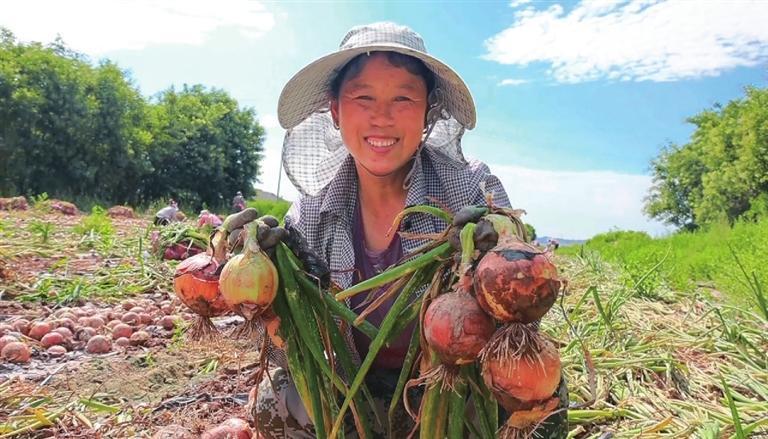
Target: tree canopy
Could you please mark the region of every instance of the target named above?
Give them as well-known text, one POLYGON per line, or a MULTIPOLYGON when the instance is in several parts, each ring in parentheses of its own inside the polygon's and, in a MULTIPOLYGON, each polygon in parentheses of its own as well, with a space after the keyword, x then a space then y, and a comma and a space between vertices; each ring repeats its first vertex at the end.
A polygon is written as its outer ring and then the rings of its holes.
POLYGON ((724 221, 731 223, 739 219, 754 219, 768 215, 768 89, 748 87, 744 98, 732 101, 726 105, 703 111, 688 120, 696 127, 688 144, 680 145, 670 144, 650 163, 654 183, 646 200, 645 211, 649 216, 684 229, 695 229, 703 225, 724 221))
POLYGON ((171 196, 190 207, 223 206, 238 189, 246 195, 254 193, 253 184, 259 175, 265 131, 259 124, 252 109, 241 109, 236 101, 222 90, 208 89, 201 85, 185 86, 180 90, 170 88, 151 98, 143 97, 127 73, 108 60, 93 66, 84 55, 69 50, 60 39, 47 47, 37 43, 19 43, 8 30, 0 28, 0 158, 0 195, 47 193, 52 196, 77 199, 83 197, 111 203, 145 204, 171 196))

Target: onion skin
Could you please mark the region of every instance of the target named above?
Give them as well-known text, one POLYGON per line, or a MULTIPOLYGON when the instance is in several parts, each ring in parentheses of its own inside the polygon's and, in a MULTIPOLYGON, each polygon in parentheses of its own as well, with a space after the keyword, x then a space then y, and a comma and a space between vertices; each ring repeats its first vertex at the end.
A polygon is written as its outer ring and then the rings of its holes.
POLYGON ((223 315, 228 311, 228 307, 221 294, 219 287, 219 279, 216 273, 220 265, 211 255, 201 253, 184 260, 179 265, 174 276, 174 290, 181 301, 188 307, 197 314, 204 317, 213 317, 223 315))
POLYGON ((480 308, 476 299, 466 292, 451 292, 439 296, 429 305, 424 317, 424 335, 429 345, 437 354, 443 364, 452 365, 460 365, 474 362, 495 331, 495 325, 493 319, 480 308))
POLYGON ((246 224, 247 236, 244 252, 234 256, 227 262, 222 271, 219 279, 222 295, 227 305, 248 321, 260 315, 270 306, 276 296, 278 285, 278 275, 276 267, 269 258, 259 247, 256 238, 258 227, 258 221, 246 224))
POLYGON ((29 348, 22 342, 12 341, 14 342, 7 343, 0 352, 0 358, 6 361, 13 363, 21 364, 29 362, 31 353, 29 348))
POLYGON ((529 323, 540 319, 553 306, 561 287, 561 282, 557 276, 557 269, 545 254, 536 248, 516 239, 502 239, 499 244, 486 254, 478 264, 474 277, 475 292, 480 306, 498 321, 507 322, 529 323))
POLYGON ((537 344, 539 348, 538 353, 531 348, 519 358, 503 358, 493 355, 483 358, 482 365, 482 371, 483 379, 498 401, 507 411, 514 411, 529 408, 536 403, 550 399, 558 388, 561 377, 561 363, 558 352, 552 343, 542 337, 537 344))
POLYGON ((212 429, 202 433, 201 439, 251 439, 254 435, 252 430, 246 421, 238 418, 230 418, 212 429))

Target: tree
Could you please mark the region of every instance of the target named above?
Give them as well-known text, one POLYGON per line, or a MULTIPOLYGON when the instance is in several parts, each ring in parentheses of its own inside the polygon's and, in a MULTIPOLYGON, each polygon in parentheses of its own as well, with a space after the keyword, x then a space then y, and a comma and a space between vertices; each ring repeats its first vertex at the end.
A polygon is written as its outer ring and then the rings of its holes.
POLYGON ((689 143, 681 146, 669 145, 651 164, 654 183, 646 200, 644 210, 649 216, 685 229, 693 229, 699 226, 720 221, 732 222, 744 217, 754 218, 764 214, 768 197, 768 89, 746 88, 746 98, 732 101, 725 106, 707 110, 689 119, 696 127, 689 143))
POLYGON ((148 196, 153 199, 168 194, 176 197, 186 204, 198 209, 204 203, 209 206, 223 206, 238 189, 247 196, 253 193, 253 185, 259 173, 259 162, 262 158, 264 131, 255 119, 254 110, 238 108, 236 101, 220 90, 207 90, 200 85, 186 86, 178 93, 172 88, 162 93, 155 109, 156 138, 149 155, 153 171, 148 178, 153 182, 147 190, 156 191, 148 196))
POLYGON ((532 242, 536 240, 537 236, 535 228, 531 225, 527 223, 524 223, 529 242, 532 242))
POLYGON ((236 191, 252 194, 262 157, 264 130, 256 121, 253 109, 240 109, 236 101, 222 90, 206 90, 202 85, 186 86, 179 93, 171 88, 160 95, 156 103, 142 97, 129 76, 114 63, 105 61, 94 68, 85 56, 69 49, 60 38, 46 48, 37 43, 17 43, 12 33, 0 27, 0 158, 0 195, 48 193, 52 196, 78 199, 84 197, 106 203, 146 204, 172 195, 192 208, 225 206, 236 191))

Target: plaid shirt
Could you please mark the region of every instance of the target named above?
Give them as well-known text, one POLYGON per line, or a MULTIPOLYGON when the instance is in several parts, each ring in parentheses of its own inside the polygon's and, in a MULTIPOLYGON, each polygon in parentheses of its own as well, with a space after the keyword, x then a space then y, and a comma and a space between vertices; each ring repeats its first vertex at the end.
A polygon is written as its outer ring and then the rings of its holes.
MULTIPOLYGON (((331 272, 332 281, 344 289, 352 285, 355 253, 352 238, 353 214, 357 200, 358 181, 353 157, 349 156, 340 168, 333 180, 316 196, 305 196, 293 204, 285 218, 285 227, 295 229, 304 235, 310 247, 327 262, 331 272)), ((485 191, 494 193, 494 204, 501 206, 510 206, 507 195, 498 178, 492 175, 487 165, 478 161, 471 161, 467 164, 462 164, 429 148, 425 148, 413 174, 411 184, 406 197, 406 207, 421 204, 435 205, 434 200, 455 212, 467 205, 482 205, 486 203, 481 183, 485 184, 485 191)), ((408 217, 401 224, 399 231, 423 234, 443 232, 448 225, 443 221, 431 215, 416 213, 408 217)), ((406 255, 427 242, 423 240, 403 239, 403 251, 406 255)), ((271 360, 281 366, 285 365, 284 352, 271 352, 271 360)), ((359 360, 351 336, 351 331, 347 331, 346 339, 355 359, 359 360)))

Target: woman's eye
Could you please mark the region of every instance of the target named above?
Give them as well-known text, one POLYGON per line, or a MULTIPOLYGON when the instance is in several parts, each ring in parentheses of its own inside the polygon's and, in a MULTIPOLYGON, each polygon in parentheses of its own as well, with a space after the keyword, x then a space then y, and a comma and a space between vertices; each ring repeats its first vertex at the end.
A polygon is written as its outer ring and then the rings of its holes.
POLYGON ((359 100, 370 101, 374 99, 370 96, 366 95, 361 95, 356 97, 355 96, 355 100, 359 100))
POLYGON ((409 97, 405 96, 398 96, 393 99, 397 102, 408 102, 413 100, 409 97))

